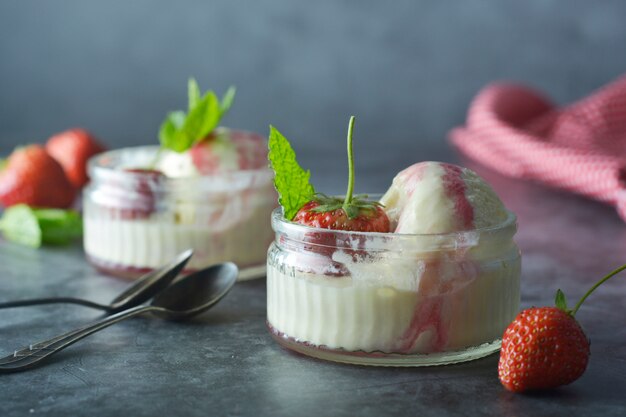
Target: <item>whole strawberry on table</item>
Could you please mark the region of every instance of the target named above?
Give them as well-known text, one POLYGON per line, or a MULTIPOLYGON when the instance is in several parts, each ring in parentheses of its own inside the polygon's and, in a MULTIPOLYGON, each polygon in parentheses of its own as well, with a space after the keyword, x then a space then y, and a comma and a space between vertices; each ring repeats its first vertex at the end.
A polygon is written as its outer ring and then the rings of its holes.
POLYGON ((76 211, 68 209, 74 202, 81 188, 88 182, 87 161, 91 156, 101 152, 105 149, 92 134, 83 129, 71 129, 52 136, 44 146, 35 144, 16 148, 2 165, 0 172, 0 203, 4 208, 3 216, 0 220, 0 229, 4 235, 5 239, 30 246, 37 247, 44 243, 60 244, 69 242, 82 234, 82 224, 80 216, 76 211))
POLYGON ((590 342, 575 317, 582 304, 593 291, 613 276, 626 269, 626 264, 611 272, 595 284, 578 302, 572 310, 568 308, 565 296, 560 289, 556 293, 555 306, 535 307, 523 310, 506 329, 502 339, 502 346, 498 368, 499 379, 505 388, 514 392, 520 392, 554 388, 571 383, 581 377, 588 365, 590 353, 590 342))

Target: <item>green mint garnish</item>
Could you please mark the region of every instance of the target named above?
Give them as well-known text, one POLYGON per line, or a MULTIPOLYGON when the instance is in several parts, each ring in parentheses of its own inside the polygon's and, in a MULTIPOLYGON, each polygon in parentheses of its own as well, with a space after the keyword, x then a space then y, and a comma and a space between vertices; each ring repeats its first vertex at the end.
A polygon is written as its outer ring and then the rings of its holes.
POLYGON ((291 220, 294 218, 300 208, 312 199, 315 194, 314 188, 309 181, 310 177, 310 171, 304 169, 297 163, 295 152, 286 138, 276 129, 270 125, 269 146, 269 152, 268 156, 271 167, 275 173, 274 182, 275 187, 279 195, 279 202, 283 209, 283 214, 286 219, 291 220))
POLYGON ((0 227, 6 240, 36 248, 44 244, 66 244, 82 235, 82 220, 79 213, 73 210, 51 209, 35 209, 23 204, 7 207, 0 220, 0 227))
POLYGON ((213 91, 208 91, 202 97, 200 89, 195 79, 191 78, 188 82, 188 112, 180 111, 170 112, 161 125, 159 132, 159 139, 162 147, 178 152, 184 152, 211 133, 218 125, 223 116, 227 113, 231 106, 235 95, 235 87, 229 87, 221 102, 213 91))
POLYGON ((236 90, 234 86, 230 86, 222 98, 220 104, 220 117, 223 117, 230 109, 234 100, 236 92, 236 90))
POLYGON ((197 104, 201 99, 201 92, 199 86, 197 82, 193 77, 188 80, 188 110, 191 111, 197 104))

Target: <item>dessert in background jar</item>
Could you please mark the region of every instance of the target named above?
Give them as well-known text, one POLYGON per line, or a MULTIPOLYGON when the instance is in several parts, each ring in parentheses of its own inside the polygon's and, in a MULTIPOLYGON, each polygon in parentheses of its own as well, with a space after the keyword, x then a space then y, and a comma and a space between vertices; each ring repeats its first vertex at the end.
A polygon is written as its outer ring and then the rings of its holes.
POLYGON ((265 138, 255 133, 217 127, 220 120, 230 107, 234 94, 232 88, 221 101, 211 91, 202 96, 194 80, 189 81, 189 112, 171 112, 159 131, 161 145, 120 149, 100 154, 89 162, 91 182, 84 195, 84 248, 89 261, 100 269, 117 276, 134 277, 156 267, 186 249, 194 249, 194 256, 187 267, 194 270, 222 261, 234 261, 241 269, 240 279, 264 276, 267 247, 274 237, 268 221, 277 202, 272 183, 273 173, 267 167, 267 143, 265 138))
POLYGON ((348 142, 350 177, 346 197, 337 199, 317 194, 308 181, 310 173, 301 169, 287 140, 274 128, 270 134, 270 159, 282 207, 272 214, 272 224, 276 237, 269 251, 267 264, 268 326, 275 339, 284 346, 305 354, 325 359, 358 364, 412 366, 443 364, 475 359, 497 351, 503 331, 519 309, 520 253, 513 240, 516 229, 515 216, 506 209, 493 190, 472 171, 454 165, 435 162, 418 163, 399 173, 387 193, 378 200, 365 196, 352 197, 354 183, 351 150, 352 118, 348 142))

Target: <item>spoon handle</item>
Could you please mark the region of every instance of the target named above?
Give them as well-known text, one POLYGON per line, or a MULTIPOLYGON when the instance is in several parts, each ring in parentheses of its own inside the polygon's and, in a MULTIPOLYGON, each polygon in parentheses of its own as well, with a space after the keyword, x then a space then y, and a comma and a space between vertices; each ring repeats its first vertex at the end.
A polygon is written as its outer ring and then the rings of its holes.
POLYGON ((47 304, 75 304, 93 308, 108 311, 111 309, 110 307, 83 299, 67 297, 54 297, 50 298, 41 298, 17 300, 16 301, 0 302, 0 309, 47 304))
POLYGON ((33 344, 21 349, 17 350, 12 354, 0 359, 0 373, 18 372, 35 366, 40 362, 80 340, 94 333, 128 318, 158 309, 152 306, 138 306, 113 315, 102 320, 76 329, 47 340, 33 344))

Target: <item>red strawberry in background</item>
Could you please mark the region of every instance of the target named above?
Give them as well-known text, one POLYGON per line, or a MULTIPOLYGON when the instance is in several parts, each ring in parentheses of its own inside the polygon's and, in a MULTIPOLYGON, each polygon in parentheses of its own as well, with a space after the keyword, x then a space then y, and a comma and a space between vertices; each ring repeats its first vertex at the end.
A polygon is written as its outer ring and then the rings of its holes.
POLYGON ((192 161, 199 173, 203 175, 210 175, 232 171, 260 169, 267 165, 267 143, 264 137, 255 133, 218 128, 202 140, 198 142, 189 150, 192 161))
POLYGON ((625 265, 610 273, 591 288, 570 311, 567 307, 565 297, 561 291, 557 291, 556 307, 535 307, 522 311, 507 328, 502 339, 502 346, 498 368, 499 378, 505 388, 514 392, 521 392, 531 390, 549 389, 574 382, 583 374, 588 364, 590 353, 589 340, 574 317, 583 302, 599 285, 626 268, 625 265))
POLYGON ((166 178, 162 172, 152 169, 128 169, 124 171, 135 173, 135 181, 133 185, 134 192, 125 194, 126 196, 133 195, 134 197, 128 208, 122 211, 122 218, 145 218, 157 210, 156 203, 158 199, 156 195, 166 178))
POLYGON ((75 187, 79 189, 83 187, 88 181, 87 166, 87 162, 89 158, 105 150, 105 147, 100 144, 93 135, 83 129, 77 128, 61 132, 49 138, 46 144, 46 149, 62 166, 68 178, 75 187))
POLYGON ((0 203, 6 207, 21 203, 38 207, 67 208, 73 203, 76 193, 74 188, 68 179, 61 165, 39 145, 31 145, 16 149, 10 156, 5 166, 0 173, 0 203))
POLYGON ((111 210, 111 215, 125 220, 144 219, 148 217, 157 210, 158 194, 162 188, 166 177, 162 172, 153 169, 131 168, 121 171, 118 175, 110 177, 95 190, 92 195, 92 199, 102 206, 107 207, 111 210))

